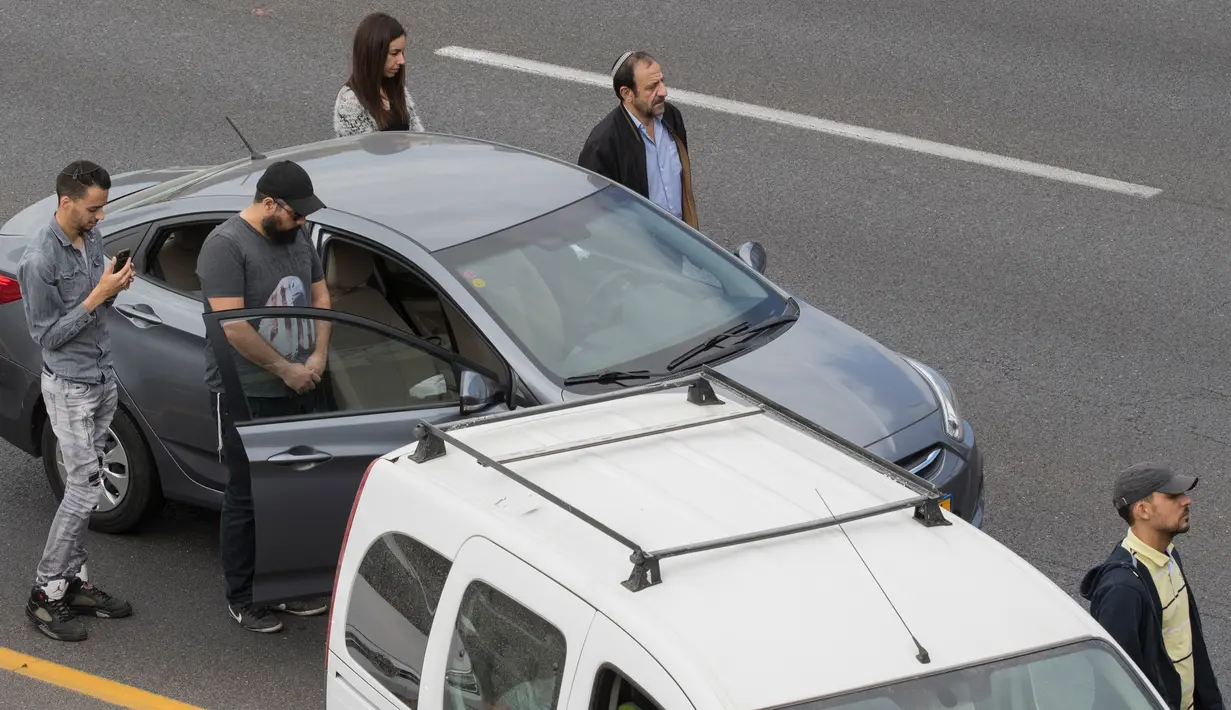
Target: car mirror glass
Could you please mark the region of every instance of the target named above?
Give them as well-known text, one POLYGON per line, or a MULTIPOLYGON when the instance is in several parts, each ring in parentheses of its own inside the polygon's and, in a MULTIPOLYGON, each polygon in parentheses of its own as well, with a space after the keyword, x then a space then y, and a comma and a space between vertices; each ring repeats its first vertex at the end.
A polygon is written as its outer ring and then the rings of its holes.
POLYGON ((503 389, 489 378, 470 370, 462 370, 460 384, 460 397, 462 413, 469 414, 479 412, 503 400, 504 396, 503 389))
POLYGON ((749 266, 759 273, 764 274, 768 259, 766 249, 759 243, 754 241, 744 242, 734 253, 749 266))

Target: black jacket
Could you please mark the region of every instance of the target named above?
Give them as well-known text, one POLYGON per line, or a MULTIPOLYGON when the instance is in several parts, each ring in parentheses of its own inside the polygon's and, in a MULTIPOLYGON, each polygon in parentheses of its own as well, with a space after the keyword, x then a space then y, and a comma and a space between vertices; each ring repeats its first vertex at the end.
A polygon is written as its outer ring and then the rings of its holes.
MULTIPOLYGON (((642 136, 624 106, 620 103, 592 129, 578 157, 578 165, 619 183, 647 198, 649 194, 645 149, 642 136)), ((687 133, 682 116, 675 106, 667 101, 662 117, 663 124, 676 142, 682 165, 683 220, 694 228, 698 227, 691 181, 690 161, 688 151, 687 133)))
MULTIPOLYGON (((1133 557, 1129 551, 1118 544, 1104 563, 1088 571, 1081 583, 1081 595, 1091 602, 1090 613, 1123 648, 1174 710, 1181 710, 1182 695, 1180 678, 1170 659, 1162 636, 1162 604, 1148 568, 1133 557)), ((1204 640, 1201 622, 1190 583, 1188 588, 1195 684, 1193 701, 1195 710, 1223 710, 1224 706, 1204 640)), ((1178 550, 1173 548, 1173 556, 1182 573, 1183 567, 1178 550)))

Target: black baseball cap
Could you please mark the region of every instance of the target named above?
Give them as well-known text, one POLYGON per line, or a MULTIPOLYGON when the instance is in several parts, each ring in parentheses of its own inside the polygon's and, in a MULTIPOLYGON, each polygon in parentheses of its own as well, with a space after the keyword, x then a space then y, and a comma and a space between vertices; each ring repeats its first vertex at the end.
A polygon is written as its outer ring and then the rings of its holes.
POLYGON ((311 179, 305 170, 293 161, 285 160, 270 164, 257 182, 257 190, 262 194, 284 202, 301 216, 307 216, 325 207, 319 198, 315 196, 311 179))
POLYGON ((1113 504, 1116 509, 1120 510, 1141 500, 1157 492, 1174 495, 1192 490, 1198 483, 1198 477, 1179 474, 1164 466, 1147 462, 1133 465, 1121 473, 1116 482, 1113 495, 1113 504))

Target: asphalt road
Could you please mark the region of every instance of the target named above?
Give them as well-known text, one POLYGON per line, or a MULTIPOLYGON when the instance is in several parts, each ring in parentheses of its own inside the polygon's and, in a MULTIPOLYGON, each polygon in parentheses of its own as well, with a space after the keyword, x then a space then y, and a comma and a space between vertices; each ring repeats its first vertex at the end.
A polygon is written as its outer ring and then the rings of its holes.
MULTIPOLYGON (((987 454, 989 506, 986 529, 1070 590, 1124 533, 1110 506, 1110 481, 1119 467, 1150 457, 1202 476, 1189 534, 1181 542, 1221 680, 1231 682, 1231 552, 1225 543, 1231 494, 1225 481, 1229 424, 1227 259, 1231 86, 1228 11, 1222 3, 975 2, 971 0, 782 2, 757 10, 738 0, 667 0, 651 5, 560 0, 404 3, 386 6, 410 27, 413 89, 429 129, 487 137, 573 160, 589 128, 613 103, 610 91, 442 58, 432 52, 446 44, 485 49, 601 73, 630 45, 658 53, 671 86, 1136 182, 1164 190, 1145 200, 686 107, 702 230, 729 246, 757 238, 770 249, 770 275, 795 293, 896 349, 931 363, 950 378, 987 454)), ((311 0, 263 5, 141 0, 126 3, 0 0, 0 218, 49 192, 55 170, 84 155, 113 169, 222 162, 245 154, 222 116, 231 116, 260 149, 331 137, 330 109, 346 70, 350 31, 368 7, 311 0)), ((92 623, 90 643, 64 647, 34 634, 19 611, 54 507, 38 463, 0 444, 4 513, 0 518, 0 596, 12 611, 0 615, 0 644, 208 708, 323 706, 323 619, 288 620, 288 632, 271 638, 245 633, 226 620, 216 559, 216 515, 173 506, 141 536, 92 539, 99 583, 134 600, 138 614, 130 620, 92 623)))
POLYGON ((115 710, 119 707, 75 692, 12 674, 0 674, 0 699, 3 699, 6 710, 47 710, 51 708, 63 708, 67 710, 115 710))

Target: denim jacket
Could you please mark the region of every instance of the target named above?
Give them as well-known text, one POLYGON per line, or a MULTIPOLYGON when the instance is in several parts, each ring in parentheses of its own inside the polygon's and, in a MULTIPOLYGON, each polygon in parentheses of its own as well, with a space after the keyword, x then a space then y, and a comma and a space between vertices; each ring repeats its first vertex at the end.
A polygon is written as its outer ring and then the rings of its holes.
POLYGON ((31 337, 41 346, 44 366, 60 378, 95 385, 113 377, 111 348, 104 312, 114 303, 114 296, 92 312, 86 312, 83 302, 99 282, 108 263, 102 244, 101 234, 96 227, 83 240, 83 249, 77 249, 53 217, 29 242, 19 263, 17 276, 21 287, 24 311, 31 337))

